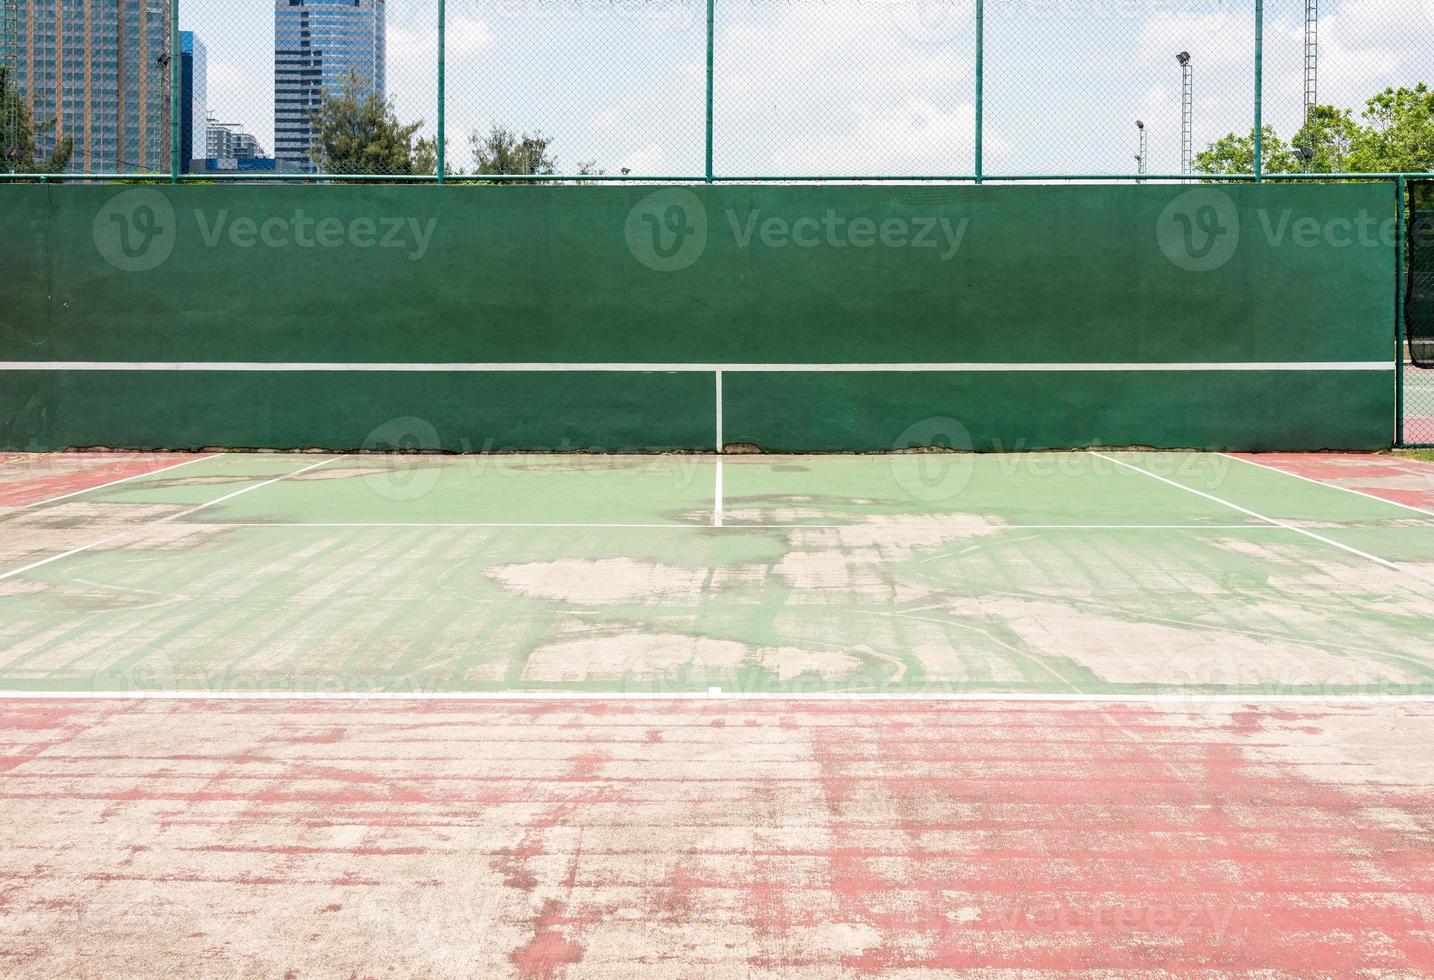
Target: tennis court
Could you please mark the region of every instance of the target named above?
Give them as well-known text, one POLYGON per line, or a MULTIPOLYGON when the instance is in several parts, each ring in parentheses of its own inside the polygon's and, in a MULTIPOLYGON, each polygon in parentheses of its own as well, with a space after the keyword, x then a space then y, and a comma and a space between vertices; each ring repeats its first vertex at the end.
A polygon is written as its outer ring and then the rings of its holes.
POLYGON ((1434 576, 1434 466, 1385 455, 1104 452, 850 456, 321 455, 244 453, 11 455, 0 462, 0 668, 8 974, 179 970, 202 955, 215 973, 437 972, 494 975, 831 975, 969 968, 1364 970, 1395 973, 1434 968, 1429 928, 1433 768, 1415 747, 1434 735, 1434 660, 1427 607, 1434 576))
MULTIPOLYGON (((1434 571, 1434 471, 1422 464, 1350 455, 1387 499, 1319 483, 1251 456, 1107 452, 777 457, 428 456, 232 454, 150 459, 156 470, 86 492, 12 505, 5 515, 1 681, 18 690, 222 690, 835 692, 1014 691, 1117 694, 1154 691, 1193 670, 1234 692, 1434 691, 1425 610, 1434 571)), ((43 455, 4 464, 11 501, 33 485, 46 494, 90 477, 85 467, 57 479, 43 455)), ((134 464, 93 456, 94 472, 106 476, 134 464)))

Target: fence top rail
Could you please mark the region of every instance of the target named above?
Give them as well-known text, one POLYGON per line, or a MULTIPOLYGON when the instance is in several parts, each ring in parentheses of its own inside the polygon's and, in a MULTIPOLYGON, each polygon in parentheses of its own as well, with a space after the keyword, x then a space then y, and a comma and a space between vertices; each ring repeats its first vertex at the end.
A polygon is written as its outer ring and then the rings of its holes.
MULTIPOLYGON (((844 183, 890 182, 971 184, 1029 182, 1117 182, 1148 183, 1257 182, 1255 173, 1170 174, 1088 173, 1027 174, 875 175, 739 175, 706 177, 699 175, 603 175, 581 174, 496 175, 448 174, 441 183, 436 175, 257 173, 232 172, 213 174, 180 174, 179 183, 271 182, 292 183, 403 183, 407 184, 538 183, 844 183)), ((170 183, 173 179, 169 173, 0 173, 0 183, 128 182, 137 183, 170 183)), ((1258 176, 1263 181, 1374 181, 1434 179, 1434 172, 1372 172, 1368 173, 1266 173, 1258 176)))

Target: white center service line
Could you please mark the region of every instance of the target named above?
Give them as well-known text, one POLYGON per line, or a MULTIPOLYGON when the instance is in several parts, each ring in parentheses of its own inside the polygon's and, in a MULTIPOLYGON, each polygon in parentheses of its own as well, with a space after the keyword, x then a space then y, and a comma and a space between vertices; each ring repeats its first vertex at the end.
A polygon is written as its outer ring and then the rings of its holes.
POLYGON ((1229 453, 1222 452, 1217 455, 1312 484, 1323 488, 1340 491, 1362 497, 1391 506, 1400 508, 1434 518, 1434 511, 1424 509, 1355 489, 1325 482, 1229 453))
POLYGON ((1150 478, 1201 497, 1276 526, 1281 527, 1381 565, 1395 571, 1404 572, 1399 565, 1303 528, 1267 516, 1211 494, 1192 488, 1106 454, 1091 450, 1089 454, 1142 474, 1150 478))
POLYGON ((67 551, 0 574, 0 582, 32 570, 130 536, 150 528, 175 521, 233 499, 237 497, 345 458, 340 456, 329 458, 283 475, 233 492, 182 511, 145 523, 67 551))

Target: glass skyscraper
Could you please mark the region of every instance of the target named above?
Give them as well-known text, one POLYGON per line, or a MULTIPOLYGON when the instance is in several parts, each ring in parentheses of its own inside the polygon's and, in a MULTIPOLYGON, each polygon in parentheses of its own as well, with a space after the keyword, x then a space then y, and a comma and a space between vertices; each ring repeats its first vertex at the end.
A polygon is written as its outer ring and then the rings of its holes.
POLYGON ((323 90, 340 91, 351 72, 356 74, 361 92, 385 95, 385 0, 275 0, 275 154, 280 170, 313 172, 316 168, 310 153, 315 139, 309 114, 321 103, 323 90))
POLYGON ((180 109, 181 169, 188 173, 192 160, 205 158, 207 154, 207 55, 205 45, 192 31, 182 31, 181 36, 181 86, 180 109))
POLYGON ((169 89, 168 0, 9 0, 14 21, 9 57, 13 66, 12 83, 23 92, 37 124, 35 140, 39 157, 47 156, 59 140, 71 136, 75 149, 67 169, 76 172, 168 171, 169 165, 169 89), (54 125, 43 129, 38 125, 52 120, 54 125))

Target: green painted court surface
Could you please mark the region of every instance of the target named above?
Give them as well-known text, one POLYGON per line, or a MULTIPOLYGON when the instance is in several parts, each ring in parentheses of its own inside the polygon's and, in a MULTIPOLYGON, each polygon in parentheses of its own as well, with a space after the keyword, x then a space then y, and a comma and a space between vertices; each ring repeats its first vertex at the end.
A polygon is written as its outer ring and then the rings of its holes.
POLYGON ((845 693, 1240 694, 1434 694, 1428 603, 1434 591, 1434 515, 1213 453, 1074 452, 994 455, 927 454, 841 457, 351 456, 224 454, 50 502, 0 510, 0 688, 16 691, 599 692, 845 693))

